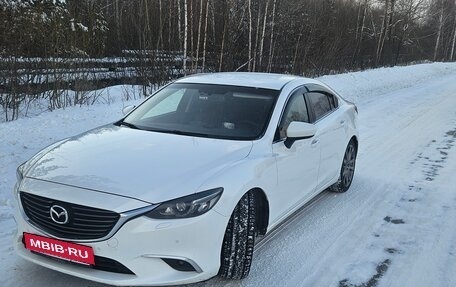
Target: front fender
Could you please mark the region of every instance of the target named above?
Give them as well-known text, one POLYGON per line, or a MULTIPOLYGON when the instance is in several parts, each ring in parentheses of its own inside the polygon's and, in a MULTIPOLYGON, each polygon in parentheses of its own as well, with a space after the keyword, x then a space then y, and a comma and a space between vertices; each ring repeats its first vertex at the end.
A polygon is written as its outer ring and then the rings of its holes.
POLYGON ((261 188, 266 194, 267 199, 268 197, 268 192, 275 189, 277 182, 277 170, 275 160, 272 155, 254 156, 250 156, 242 160, 236 162, 224 168, 214 175, 199 188, 201 190, 209 189, 218 186, 223 187, 224 191, 219 201, 213 208, 216 212, 228 217, 231 215, 235 207, 243 195, 248 191, 254 188, 261 188))

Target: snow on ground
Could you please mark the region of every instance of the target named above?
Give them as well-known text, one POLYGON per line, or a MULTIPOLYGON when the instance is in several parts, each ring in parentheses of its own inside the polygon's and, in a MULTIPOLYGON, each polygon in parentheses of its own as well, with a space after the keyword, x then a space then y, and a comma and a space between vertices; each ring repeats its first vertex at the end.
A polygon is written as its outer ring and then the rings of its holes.
MULTIPOLYGON (((257 246, 250 276, 242 281, 227 281, 216 278, 194 286, 365 286, 456 286, 456 175, 456 64, 433 63, 404 67, 384 68, 360 72, 326 76, 320 78, 359 107, 360 147, 355 179, 350 190, 344 194, 323 193, 305 207, 299 215, 257 246)), ((12 190, 15 180, 15 168, 43 147, 60 139, 117 119, 121 116, 121 107, 129 103, 117 101, 110 104, 68 108, 0 124, 0 234, 0 277, 4 286, 104 286, 36 266, 17 257, 11 248, 11 238, 15 228, 11 210, 12 190)))
MULTIPOLYGON (((84 107, 85 106, 89 106, 93 104, 110 104, 129 101, 142 98, 143 93, 142 86, 134 85, 118 85, 93 91, 83 91, 77 92, 70 90, 61 90, 61 98, 62 103, 66 98, 66 102, 70 103, 70 99, 74 106, 84 107), (76 96, 79 100, 80 104, 74 104, 74 99, 76 96)), ((34 99, 29 102, 23 100, 21 103, 18 110, 19 118, 23 118, 34 117, 43 113, 49 112, 49 99, 45 98, 34 99)), ((5 121, 5 112, 2 108, 0 111, 0 124, 5 121)), ((9 118, 11 118, 12 110, 8 109, 9 118)), ((148 93, 154 88, 148 88, 146 92, 148 93)), ((71 107, 73 105, 67 104, 71 107)))

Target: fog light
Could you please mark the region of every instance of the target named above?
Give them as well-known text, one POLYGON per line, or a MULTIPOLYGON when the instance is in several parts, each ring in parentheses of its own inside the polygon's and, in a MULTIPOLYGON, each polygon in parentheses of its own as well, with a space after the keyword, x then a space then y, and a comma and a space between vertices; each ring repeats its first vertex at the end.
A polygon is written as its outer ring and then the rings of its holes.
POLYGON ((190 271, 196 272, 196 269, 189 263, 183 260, 177 259, 166 258, 162 258, 163 261, 169 265, 169 266, 178 271, 189 272, 190 271))

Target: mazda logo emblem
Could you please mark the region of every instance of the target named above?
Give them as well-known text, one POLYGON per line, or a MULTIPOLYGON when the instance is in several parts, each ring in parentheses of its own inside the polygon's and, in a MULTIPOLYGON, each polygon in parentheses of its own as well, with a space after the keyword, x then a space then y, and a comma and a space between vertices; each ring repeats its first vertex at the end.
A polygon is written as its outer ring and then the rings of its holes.
POLYGON ((57 205, 53 205, 50 209, 50 216, 53 222, 54 222, 58 224, 64 224, 68 223, 69 219, 68 213, 66 209, 64 207, 57 205))

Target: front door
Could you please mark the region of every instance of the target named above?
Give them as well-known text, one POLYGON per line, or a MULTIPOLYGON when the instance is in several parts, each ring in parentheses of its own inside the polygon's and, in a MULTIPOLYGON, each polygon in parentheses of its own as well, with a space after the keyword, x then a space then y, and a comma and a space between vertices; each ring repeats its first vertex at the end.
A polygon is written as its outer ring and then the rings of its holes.
POLYGON ((301 88, 293 92, 289 99, 277 130, 277 135, 272 147, 273 153, 276 158, 278 177, 278 186, 276 194, 272 195, 276 198, 270 200, 270 204, 275 204, 279 214, 278 219, 285 215, 311 196, 315 190, 317 182, 320 157, 320 145, 318 140, 314 137, 297 141, 288 149, 283 142, 286 138, 286 130, 289 124, 293 121, 310 122, 308 110, 304 98, 305 88, 301 88))

